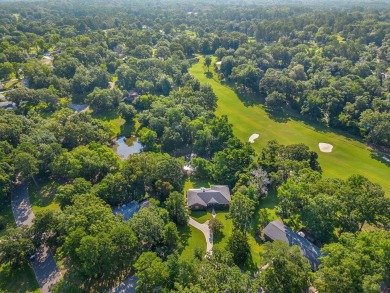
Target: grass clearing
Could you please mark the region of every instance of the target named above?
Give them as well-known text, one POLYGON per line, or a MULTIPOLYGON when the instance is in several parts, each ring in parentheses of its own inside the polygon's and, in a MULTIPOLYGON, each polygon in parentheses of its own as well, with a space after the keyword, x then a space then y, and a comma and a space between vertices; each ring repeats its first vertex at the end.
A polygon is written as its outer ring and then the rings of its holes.
POLYGON ((119 136, 124 136, 128 137, 132 134, 134 134, 137 128, 137 121, 132 122, 134 123, 129 123, 117 113, 114 111, 109 111, 111 112, 97 113, 93 112, 92 114, 92 118, 99 120, 112 136, 112 138, 115 138, 119 136))
POLYGON ((30 184, 29 189, 30 201, 34 214, 47 210, 54 211, 59 211, 60 207, 58 203, 54 201, 54 198, 56 191, 60 184, 54 181, 50 181, 49 179, 38 180, 38 189, 34 184, 30 184))
MULTIPOLYGON (((385 191, 386 195, 390 197, 390 171, 389 164, 382 160, 363 143, 355 139, 339 133, 320 124, 309 122, 291 115, 280 116, 268 113, 258 101, 250 103, 244 98, 240 99, 233 89, 220 83, 214 70, 214 66, 210 66, 210 72, 206 78, 207 69, 203 66, 204 58, 198 55, 199 61, 189 69, 190 73, 202 83, 209 83, 218 97, 217 115, 227 115, 233 126, 234 134, 244 142, 254 133, 261 135, 252 145, 258 153, 269 140, 276 140, 283 144, 304 143, 319 154, 319 161, 325 177, 336 177, 345 179, 353 174, 360 174, 381 185, 385 191), (318 146, 320 142, 332 144, 334 148, 332 153, 320 153, 318 146)), ((213 63, 217 60, 213 57, 213 63)))
POLYGON ((32 270, 28 265, 18 269, 12 269, 9 264, 5 264, 0 267, 0 292, 27 293, 25 292, 32 293, 37 293, 41 292, 32 270))

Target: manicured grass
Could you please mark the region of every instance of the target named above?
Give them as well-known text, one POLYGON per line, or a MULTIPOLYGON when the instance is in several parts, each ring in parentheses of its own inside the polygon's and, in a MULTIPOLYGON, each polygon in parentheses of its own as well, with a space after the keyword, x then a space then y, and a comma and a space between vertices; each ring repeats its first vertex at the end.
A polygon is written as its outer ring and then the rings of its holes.
POLYGON ((212 219, 212 215, 209 209, 204 211, 192 211, 190 215, 193 219, 200 223, 204 223, 208 220, 212 219))
POLYGON ((199 230, 189 225, 185 226, 179 226, 178 228, 182 247, 180 253, 180 258, 183 259, 192 259, 194 256, 194 252, 196 247, 201 247, 201 248, 205 253, 206 251, 206 240, 202 232, 199 230))
POLYGON ((34 213, 40 212, 45 210, 56 211, 60 210, 59 204, 53 200, 57 189, 59 185, 59 183, 52 181, 48 179, 42 179, 38 181, 39 189, 34 184, 30 184, 29 188, 30 202, 32 206, 32 209, 34 213))
POLYGON ((214 66, 210 66, 210 78, 206 77, 207 70, 203 65, 204 61, 203 57, 197 56, 201 60, 192 66, 189 71, 196 78, 202 83, 209 83, 213 89, 218 98, 218 107, 216 113, 218 115, 228 115, 229 121, 233 126, 234 134, 243 141, 247 141, 252 134, 257 133, 261 136, 252 145, 258 153, 266 144, 270 140, 276 140, 282 144, 287 144, 304 143, 319 154, 319 161, 325 177, 336 177, 345 179, 353 174, 359 174, 363 175, 372 181, 380 184, 385 191, 387 196, 390 196, 390 171, 389 164, 382 160, 363 143, 319 124, 309 122, 299 118, 290 115, 282 116, 275 115, 268 113, 260 103, 260 97, 256 100, 250 103, 244 98, 241 100, 235 92, 229 87, 220 83, 214 70, 214 66), (334 148, 332 153, 323 153, 319 151, 318 144, 321 142, 333 144, 334 148))
POLYGON ((0 292, 4 292, 23 293, 28 292, 35 293, 39 293, 40 291, 39 287, 36 281, 34 274, 32 270, 29 266, 25 266, 19 269, 13 269, 7 264, 5 264, 0 267, 0 292))
POLYGON ((228 211, 218 211, 217 209, 216 214, 217 212, 216 219, 217 219, 221 221, 224 227, 223 228, 220 235, 216 235, 213 240, 214 240, 214 247, 218 247, 225 248, 228 242, 228 238, 231 236, 233 229, 233 224, 231 219, 227 219, 226 216, 228 215, 228 211))

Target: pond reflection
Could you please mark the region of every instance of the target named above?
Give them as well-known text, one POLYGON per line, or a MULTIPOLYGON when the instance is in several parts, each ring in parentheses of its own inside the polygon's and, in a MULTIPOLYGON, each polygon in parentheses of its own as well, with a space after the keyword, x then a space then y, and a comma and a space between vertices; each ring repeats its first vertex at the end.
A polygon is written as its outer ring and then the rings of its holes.
POLYGON ((114 151, 123 159, 127 159, 130 155, 139 153, 142 151, 143 147, 136 136, 132 136, 128 138, 124 137, 119 137, 115 142, 114 151))

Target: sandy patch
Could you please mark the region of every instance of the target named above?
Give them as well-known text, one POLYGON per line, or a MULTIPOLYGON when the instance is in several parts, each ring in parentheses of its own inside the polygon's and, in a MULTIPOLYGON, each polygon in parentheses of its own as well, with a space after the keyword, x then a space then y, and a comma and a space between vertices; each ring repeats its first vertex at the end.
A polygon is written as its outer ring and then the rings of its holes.
POLYGON ((326 143, 319 143, 319 148, 321 152, 329 153, 332 152, 333 146, 333 145, 326 143))
POLYGON ((249 138, 249 140, 247 140, 251 143, 255 143, 254 142, 259 136, 259 134, 252 134, 249 138))

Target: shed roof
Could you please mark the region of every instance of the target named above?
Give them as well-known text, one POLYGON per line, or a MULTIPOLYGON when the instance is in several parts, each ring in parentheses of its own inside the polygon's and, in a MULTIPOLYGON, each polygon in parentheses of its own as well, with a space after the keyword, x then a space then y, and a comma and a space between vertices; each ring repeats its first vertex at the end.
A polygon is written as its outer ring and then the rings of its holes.
POLYGON ((317 270, 320 263, 318 258, 322 255, 319 248, 315 245, 293 231, 288 227, 277 220, 275 220, 267 225, 263 230, 263 232, 266 236, 272 240, 281 240, 285 242, 291 246, 296 245, 298 246, 303 256, 305 256, 309 261, 311 265, 313 270, 317 270))

